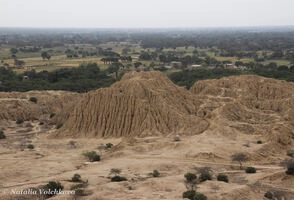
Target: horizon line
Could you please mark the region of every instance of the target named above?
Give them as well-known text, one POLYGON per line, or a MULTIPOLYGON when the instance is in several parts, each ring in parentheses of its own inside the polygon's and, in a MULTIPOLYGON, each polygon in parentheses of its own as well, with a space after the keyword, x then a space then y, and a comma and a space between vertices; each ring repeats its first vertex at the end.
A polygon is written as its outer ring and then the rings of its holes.
POLYGON ((186 27, 176 27, 178 26, 172 27, 44 27, 20 26, 0 26, 0 29, 206 29, 225 28, 269 28, 288 27, 294 27, 294 24, 290 25, 262 25, 234 26, 210 26, 186 27))

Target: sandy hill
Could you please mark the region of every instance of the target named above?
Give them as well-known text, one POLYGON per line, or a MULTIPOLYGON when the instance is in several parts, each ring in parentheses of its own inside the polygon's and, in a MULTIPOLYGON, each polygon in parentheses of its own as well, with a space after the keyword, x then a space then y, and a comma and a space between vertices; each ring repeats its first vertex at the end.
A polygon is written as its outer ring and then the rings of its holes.
POLYGON ((123 76, 122 80, 114 84, 108 88, 101 89, 88 93, 75 108, 58 134, 64 136, 68 135, 76 137, 84 136, 87 137, 112 137, 129 136, 134 135, 139 136, 176 133, 177 134, 197 134, 203 132, 210 124, 196 115, 202 102, 198 100, 193 94, 183 88, 177 86, 170 81, 167 76, 159 72, 132 72, 123 76))

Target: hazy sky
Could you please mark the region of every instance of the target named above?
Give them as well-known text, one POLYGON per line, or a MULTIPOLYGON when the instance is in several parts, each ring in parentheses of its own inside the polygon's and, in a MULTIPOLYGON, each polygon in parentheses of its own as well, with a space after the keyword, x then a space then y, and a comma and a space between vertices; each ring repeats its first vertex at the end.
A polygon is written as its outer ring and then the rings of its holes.
POLYGON ((47 0, 0 0, 0 27, 51 27, 94 28, 107 28, 136 27, 140 28, 149 27, 161 28, 176 27, 216 27, 239 26, 287 25, 294 25, 294 0, 143 0, 47 0))

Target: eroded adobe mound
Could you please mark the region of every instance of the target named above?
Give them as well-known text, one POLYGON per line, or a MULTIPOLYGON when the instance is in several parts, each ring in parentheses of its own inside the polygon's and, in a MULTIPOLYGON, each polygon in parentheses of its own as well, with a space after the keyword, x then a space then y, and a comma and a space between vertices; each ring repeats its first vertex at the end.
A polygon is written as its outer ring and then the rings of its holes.
POLYGON ((19 119, 26 120, 40 120, 44 118, 48 118, 51 113, 57 113, 61 112, 63 116, 67 114, 70 109, 74 102, 78 101, 82 95, 77 93, 68 92, 60 91, 31 91, 29 92, 0 92, 0 120, 15 120, 19 119), (32 101, 29 99, 34 98, 32 101), (36 102, 33 101, 35 98, 36 102))
POLYGON ((229 126, 247 134, 259 134, 264 135, 271 141, 275 141, 283 145, 290 145, 294 137, 294 84, 284 81, 252 75, 245 75, 243 76, 234 76, 222 78, 218 80, 209 80, 199 81, 194 84, 190 91, 200 98, 206 98, 208 103, 217 102, 217 104, 214 108, 217 120, 214 120, 221 126, 229 126))
POLYGON ((123 76, 122 80, 114 84, 108 88, 101 89, 88 93, 75 108, 58 134, 63 136, 84 137, 110 137, 133 136, 138 136, 175 133, 178 134, 195 134, 203 132, 208 127, 209 123, 196 115, 202 102, 198 100, 195 96, 188 91, 182 88, 177 86, 170 81, 167 76, 159 72, 132 72, 123 76))

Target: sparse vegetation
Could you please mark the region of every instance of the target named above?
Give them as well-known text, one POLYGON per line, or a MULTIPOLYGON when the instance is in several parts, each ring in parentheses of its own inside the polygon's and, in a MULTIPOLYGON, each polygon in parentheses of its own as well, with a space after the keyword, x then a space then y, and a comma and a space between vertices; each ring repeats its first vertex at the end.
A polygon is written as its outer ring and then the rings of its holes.
POLYGON ((81 179, 81 175, 77 174, 74 174, 74 175, 71 179, 72 182, 81 182, 82 180, 81 179))
POLYGON ((154 177, 159 177, 160 176, 160 172, 157 170, 153 170, 152 175, 154 177))
POLYGON ((287 152, 287 156, 292 157, 294 157, 294 150, 288 150, 287 152))
POLYGON ((210 172, 212 171, 210 167, 202 167, 197 169, 198 173, 200 173, 199 179, 201 183, 202 182, 203 182, 207 180, 212 180, 212 176, 210 172))
POLYGON ((44 194, 49 197, 51 197, 58 194, 58 193, 64 189, 63 185, 59 182, 51 181, 49 183, 45 185, 42 189, 45 191, 44 194))
POLYGON ((197 192, 196 193, 193 200, 207 200, 207 198, 204 194, 197 192))
POLYGON ((173 139, 174 142, 178 142, 181 141, 180 136, 178 135, 176 135, 173 139))
POLYGON ((22 119, 17 119, 16 122, 16 124, 21 124, 25 121, 22 119))
POLYGON ((63 125, 63 123, 59 123, 56 125, 56 129, 60 129, 63 125))
POLYGON ((6 137, 3 131, 1 129, 0 134, 0 139, 6 139, 6 137))
POLYGON ((121 173, 121 170, 117 168, 113 168, 110 170, 110 174, 114 174, 115 175, 111 178, 111 182, 117 182, 126 181, 128 180, 124 177, 118 175, 121 173))
POLYGON ((208 172, 202 172, 199 177, 200 182, 203 182, 208 180, 212 180, 212 178, 211 174, 207 171, 208 172))
POLYGON ((247 173, 256 173, 256 168, 252 167, 247 167, 245 171, 247 173))
POLYGON ((97 151, 90 151, 92 152, 87 152, 83 154, 86 158, 87 157, 90 162, 100 161, 100 156, 95 152, 97 151))
POLYGON ((268 199, 273 199, 274 196, 272 192, 268 191, 264 194, 264 197, 268 199))
POLYGON ((118 175, 116 176, 115 176, 111 178, 111 182, 119 182, 126 181, 128 180, 124 177, 118 175))
POLYGON ((51 113, 49 117, 52 118, 56 115, 55 113, 51 113))
POLYGON ((111 143, 107 143, 106 146, 107 149, 109 149, 113 147, 113 144, 111 143))
POLYGON ((117 176, 121 173, 121 169, 116 168, 113 168, 110 170, 110 174, 115 174, 113 175, 117 176))
POLYGON ((38 101, 36 97, 31 97, 28 99, 32 102, 37 103, 37 101, 38 101))
POLYGON ((294 160, 293 159, 287 162, 287 169, 286 174, 290 175, 294 175, 294 160))
POLYGON ((223 174, 219 174, 217 177, 217 179, 218 181, 222 181, 228 183, 229 182, 228 177, 227 175, 223 174))
POLYGON ((197 176, 194 174, 189 172, 190 173, 186 173, 184 176, 186 180, 185 181, 185 185, 188 190, 193 190, 191 191, 195 190, 197 181, 197 176))
POLYGON ((185 191, 182 196, 184 198, 191 199, 189 200, 194 200, 194 199, 196 192, 193 190, 187 190, 189 191, 185 191))
POLYGON ((71 141, 70 140, 68 144, 71 146, 69 147, 76 148, 76 144, 77 142, 72 140, 71 141))
POLYGON ((247 155, 243 153, 237 153, 233 155, 232 156, 232 161, 236 161, 239 162, 240 166, 240 169, 242 169, 243 165, 242 167, 242 163, 248 161, 249 159, 247 155))
POLYGON ((27 148, 31 150, 35 149, 34 148, 34 145, 30 144, 26 146, 28 147, 27 148))

